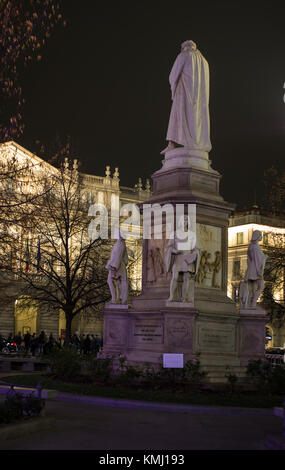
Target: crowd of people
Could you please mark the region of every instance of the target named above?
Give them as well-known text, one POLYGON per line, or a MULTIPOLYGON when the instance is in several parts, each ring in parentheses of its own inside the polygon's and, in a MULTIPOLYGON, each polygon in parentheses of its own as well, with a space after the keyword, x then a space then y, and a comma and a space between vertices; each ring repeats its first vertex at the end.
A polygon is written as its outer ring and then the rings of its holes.
MULTIPOLYGON (((27 332, 23 337, 19 331, 16 335, 9 334, 7 341, 11 343, 15 343, 18 352, 24 352, 33 356, 47 355, 55 348, 63 348, 66 344, 66 340, 62 337, 55 339, 52 333, 48 336, 44 330, 38 335, 27 332)), ((85 354, 83 355, 93 354, 97 355, 100 351, 102 347, 102 339, 96 335, 92 334, 80 334, 76 331, 73 335, 69 343, 78 354, 85 354)))

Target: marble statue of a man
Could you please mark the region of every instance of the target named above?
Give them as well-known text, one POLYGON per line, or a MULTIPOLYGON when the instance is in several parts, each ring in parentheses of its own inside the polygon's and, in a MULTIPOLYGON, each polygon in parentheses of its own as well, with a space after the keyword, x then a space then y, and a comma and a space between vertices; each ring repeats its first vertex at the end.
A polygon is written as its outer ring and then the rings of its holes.
POLYGON ((264 288, 264 279, 263 281, 265 263, 267 258, 267 254, 265 256, 257 242, 262 241, 262 233, 258 230, 253 231, 251 242, 248 248, 247 257, 247 269, 245 273, 244 281, 240 284, 240 291, 241 307, 244 308, 247 306, 255 308, 258 299, 261 293, 264 288))
POLYGON ((166 247, 165 258, 165 263, 167 272, 171 272, 170 293, 169 302, 194 302, 194 280, 199 267, 200 255, 200 251, 196 245, 196 236, 195 232, 190 230, 190 220, 187 216, 180 219, 177 230, 171 236, 166 247))
POLYGON ((122 235, 119 229, 117 232, 117 241, 113 247, 111 256, 106 266, 109 271, 107 282, 112 296, 111 303, 118 304, 127 304, 128 296, 128 284, 127 271, 126 267, 128 263, 128 257, 126 245, 125 240, 122 235))
POLYGON ((199 51, 193 41, 187 40, 181 46, 181 52, 177 57, 172 68, 169 78, 173 102, 172 105, 166 139, 168 142, 168 147, 160 153, 164 154, 168 150, 174 149, 176 144, 191 150, 198 150, 207 152, 211 151, 210 132, 209 103, 209 67, 207 61, 199 51))

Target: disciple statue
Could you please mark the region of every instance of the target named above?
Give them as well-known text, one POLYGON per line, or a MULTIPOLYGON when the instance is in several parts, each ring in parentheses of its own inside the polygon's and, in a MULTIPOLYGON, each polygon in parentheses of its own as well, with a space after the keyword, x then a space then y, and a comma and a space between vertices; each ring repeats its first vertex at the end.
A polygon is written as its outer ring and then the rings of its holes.
POLYGON ((150 282, 154 282, 160 277, 164 275, 164 262, 159 247, 156 247, 152 249, 149 249, 148 253, 147 270, 148 274, 147 275, 147 280, 150 282))
POLYGON ((127 271, 126 267, 129 261, 127 251, 125 240, 122 236, 119 229, 116 234, 118 239, 113 247, 111 256, 106 266, 109 271, 108 278, 107 280, 111 294, 112 298, 111 303, 118 304, 127 304, 128 296, 128 284, 127 271))
POLYGON ((172 105, 166 139, 168 142, 168 147, 160 153, 164 154, 167 151, 175 148, 175 143, 190 150, 198 150, 206 152, 211 151, 210 132, 209 103, 209 67, 207 61, 199 51, 193 41, 187 40, 181 46, 181 52, 177 57, 172 68, 169 78, 172 96, 172 105))
POLYGON ((148 252, 147 267, 147 273, 148 271, 147 279, 149 282, 153 282, 156 280, 154 264, 154 259, 153 250, 151 249, 150 248, 148 252))
POLYGON ((162 256, 159 247, 156 247, 154 251, 154 260, 155 270, 157 274, 156 277, 159 277, 163 275, 164 273, 164 264, 162 256))
POLYGON ((190 230, 190 220, 187 216, 180 219, 177 230, 171 236, 168 242, 165 253, 165 263, 167 272, 171 272, 170 293, 169 302, 177 301, 180 302, 194 302, 194 281, 198 270, 200 258, 200 251, 196 245, 196 233, 190 230))
POLYGON ((258 243, 258 242, 262 240, 262 233, 258 230, 253 231, 251 242, 248 248, 247 257, 247 269, 245 273, 244 281, 240 285, 240 300, 241 308, 246 308, 247 306, 255 308, 258 299, 261 293, 264 288, 264 279, 263 281, 265 263, 268 255, 264 255, 258 243))

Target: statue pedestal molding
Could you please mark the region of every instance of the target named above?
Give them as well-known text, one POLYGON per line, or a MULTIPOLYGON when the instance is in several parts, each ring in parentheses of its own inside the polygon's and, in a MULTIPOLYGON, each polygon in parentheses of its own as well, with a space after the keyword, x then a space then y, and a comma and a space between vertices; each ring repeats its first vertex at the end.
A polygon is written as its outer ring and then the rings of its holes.
POLYGON ((106 303, 105 305, 105 309, 118 310, 128 310, 129 308, 128 304, 122 304, 110 303, 106 303))

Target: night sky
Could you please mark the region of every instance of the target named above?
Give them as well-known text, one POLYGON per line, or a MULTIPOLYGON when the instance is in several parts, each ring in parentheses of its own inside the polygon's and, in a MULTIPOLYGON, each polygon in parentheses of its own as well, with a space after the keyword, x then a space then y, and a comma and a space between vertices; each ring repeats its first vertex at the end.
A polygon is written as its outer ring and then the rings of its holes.
POLYGON ((171 97, 168 79, 171 68, 183 41, 193 39, 210 66, 210 109, 212 150, 210 154, 213 168, 222 173, 221 193, 226 200, 237 204, 240 208, 253 203, 255 188, 258 203, 263 195, 261 182, 264 170, 274 164, 284 169, 285 147, 285 104, 283 99, 285 78, 285 2, 271 2, 203 1, 177 1, 172 3, 156 0, 132 1, 62 0, 62 9, 68 26, 57 27, 43 52, 43 60, 31 65, 23 74, 23 92, 26 102, 23 114, 26 127, 23 137, 17 141, 33 152, 36 140, 46 143, 53 141, 57 134, 63 137, 68 133, 71 137, 75 153, 82 163, 82 171, 104 176, 106 164, 119 168, 121 184, 133 186, 141 176, 144 182, 155 171, 161 168, 161 151, 166 145, 165 139, 171 105, 171 97))

